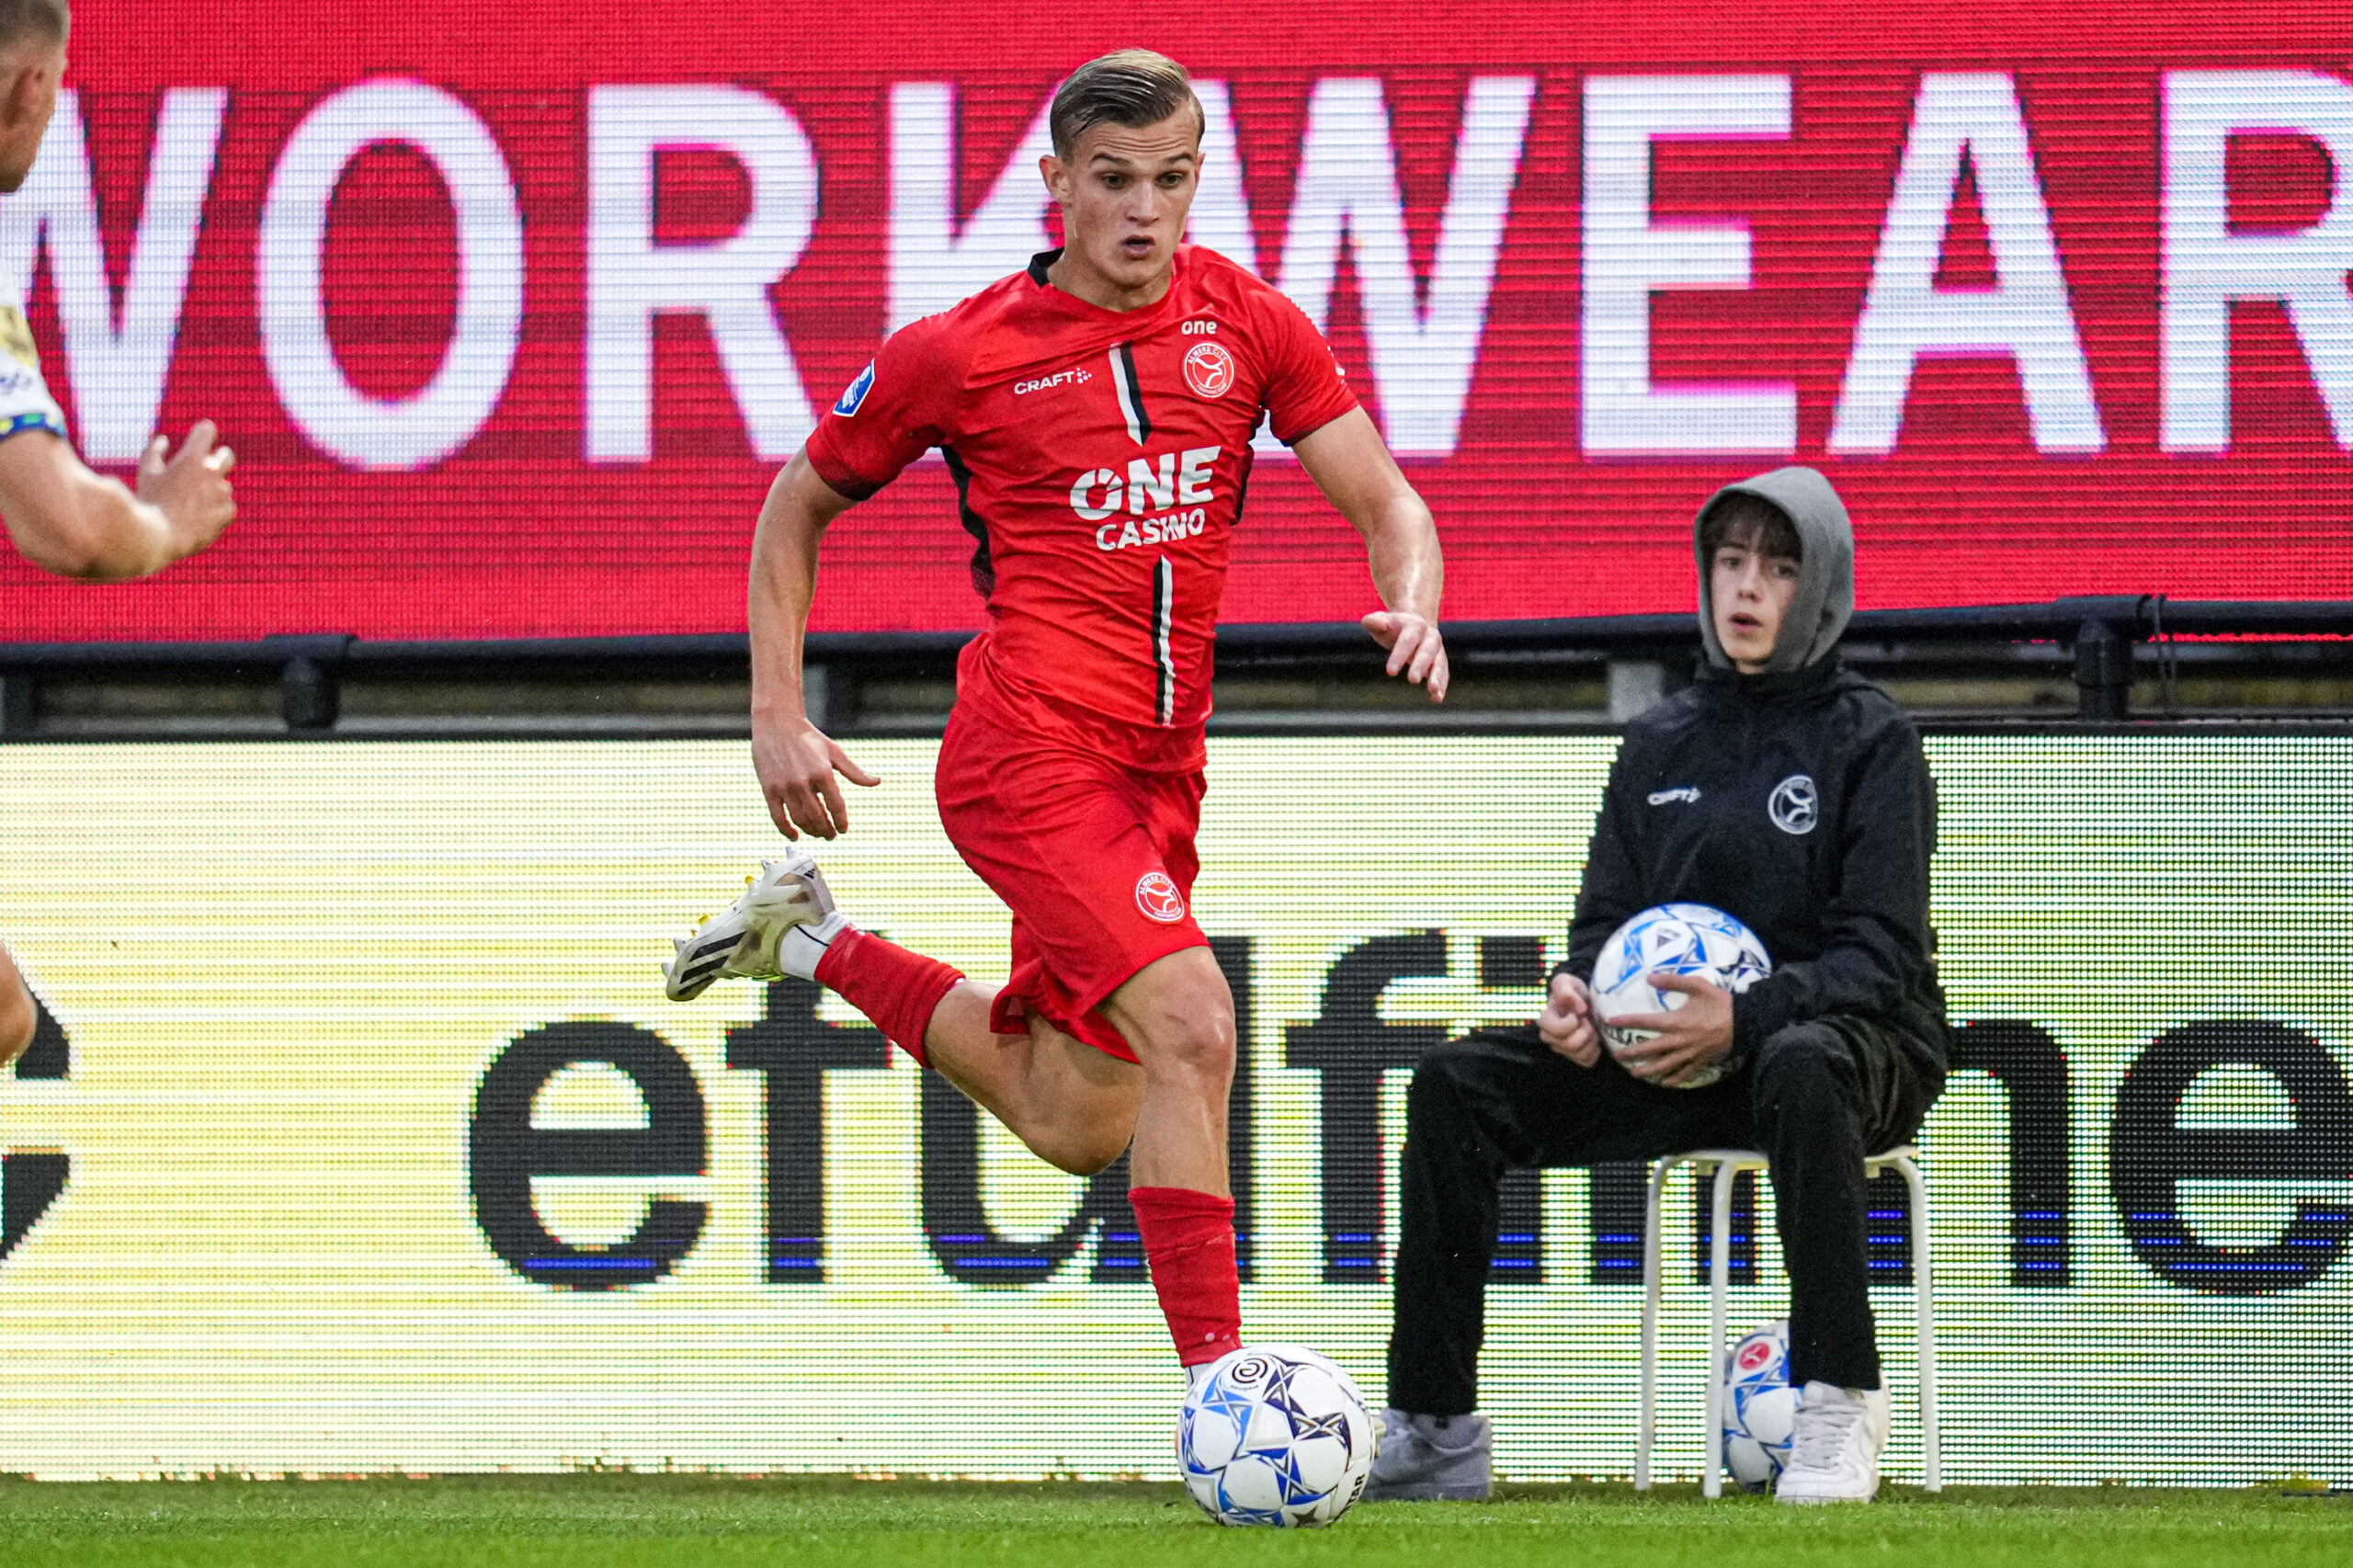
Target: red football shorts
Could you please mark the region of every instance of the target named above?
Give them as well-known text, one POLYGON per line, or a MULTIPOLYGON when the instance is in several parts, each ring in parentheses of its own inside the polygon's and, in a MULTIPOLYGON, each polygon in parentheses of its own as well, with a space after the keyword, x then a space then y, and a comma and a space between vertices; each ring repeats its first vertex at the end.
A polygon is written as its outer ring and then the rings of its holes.
POLYGON ((955 849, 1011 910, 1011 975, 993 1006, 991 1027, 999 1033, 1022 1034, 1031 1014, 1108 1054, 1132 1062, 1133 1050, 1097 1007, 1142 968, 1173 952, 1209 944, 1189 910, 1198 861, 1194 842, 1205 784, 1200 771, 1160 773, 1125 767, 1102 756, 1042 742, 1035 733, 1019 733, 986 705, 960 701, 950 719, 938 759, 935 788, 942 824, 955 849))

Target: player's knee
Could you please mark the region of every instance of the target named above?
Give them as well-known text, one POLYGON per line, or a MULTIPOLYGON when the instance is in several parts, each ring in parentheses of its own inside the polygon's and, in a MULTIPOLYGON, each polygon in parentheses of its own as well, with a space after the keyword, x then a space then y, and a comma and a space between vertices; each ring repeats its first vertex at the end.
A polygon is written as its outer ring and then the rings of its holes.
POLYGON ((18 977, 9 972, 0 976, 0 1067, 11 1063, 28 1048, 37 1027, 38 1014, 28 993, 18 977))
POLYGON ((1465 1090, 1471 1064, 1470 1053, 1452 1042, 1431 1049, 1418 1061, 1407 1091, 1408 1127, 1438 1125, 1461 1120, 1467 1108, 1465 1090))
POLYGON ((1235 1025, 1230 1012, 1206 1008, 1198 1016, 1170 1020, 1155 1030, 1145 1050, 1139 1052, 1148 1074, 1163 1077, 1179 1076, 1219 1086, 1230 1083, 1237 1060, 1235 1025))

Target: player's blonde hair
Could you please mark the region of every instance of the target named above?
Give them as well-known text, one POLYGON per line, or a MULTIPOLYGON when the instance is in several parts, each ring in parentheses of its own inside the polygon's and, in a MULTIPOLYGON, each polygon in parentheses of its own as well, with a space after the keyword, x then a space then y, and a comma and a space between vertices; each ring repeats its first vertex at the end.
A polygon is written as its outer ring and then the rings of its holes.
POLYGON ((1089 62, 1074 71, 1055 95, 1050 113, 1050 128, 1056 156, 1069 160, 1079 137, 1095 125, 1107 122, 1130 127, 1154 126, 1188 105, 1195 115, 1197 141, 1206 117, 1183 65, 1152 50, 1137 48, 1117 51, 1089 62))

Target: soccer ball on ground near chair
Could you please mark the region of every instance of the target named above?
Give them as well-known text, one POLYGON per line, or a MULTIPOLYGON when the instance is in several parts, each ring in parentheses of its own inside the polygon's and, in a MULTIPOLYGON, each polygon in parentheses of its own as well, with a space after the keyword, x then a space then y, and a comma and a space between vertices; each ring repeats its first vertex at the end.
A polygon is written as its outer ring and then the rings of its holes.
POLYGON ((1749 1492, 1765 1492, 1776 1482, 1790 1457, 1798 1395, 1788 1377, 1787 1321, 1778 1319, 1746 1335, 1727 1353, 1722 1369, 1723 1454, 1726 1475, 1749 1492))

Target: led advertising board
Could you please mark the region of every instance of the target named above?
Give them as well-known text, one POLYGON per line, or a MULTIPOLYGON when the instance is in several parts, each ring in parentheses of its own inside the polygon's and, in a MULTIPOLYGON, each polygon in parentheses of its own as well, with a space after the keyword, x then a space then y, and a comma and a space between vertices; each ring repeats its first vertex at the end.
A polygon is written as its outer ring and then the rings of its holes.
MULTIPOLYGON (((1 1086, 0 1470, 50 1475, 552 1469, 594 1463, 996 1476, 1167 1474, 1179 1381, 1116 1173, 1090 1182, 1055 1173, 813 986, 725 982, 688 1006, 664 1000, 656 964, 772 844, 740 744, 668 741, 61 744, 0 747, 0 926, 56 1019, 1 1086)), ((1948 1479, 2242 1483, 2294 1473, 2352 1482, 2353 1003, 2345 988, 2353 747, 2338 740, 1943 737, 1928 743, 1943 807, 1933 895, 1959 1068, 1921 1136, 1931 1198, 1948 1479)), ((1564 935, 1612 742, 1602 737, 1213 740, 1197 907, 1236 992, 1245 1056, 1233 1118, 1246 1334, 1319 1346, 1381 1395, 1405 1081, 1417 1054, 1458 1029, 1531 1017, 1564 935)), ((1640 1171, 1613 1167, 1513 1177, 1491 1291, 1482 1391, 1507 1477, 1627 1474, 1633 1456, 1640 1171)), ((870 926, 985 978, 1004 972, 1005 915, 941 837, 929 798, 935 742, 859 747, 884 779, 824 859, 843 905, 870 926)), ((1688 1186, 1667 1204, 1664 1464, 1687 1476, 1699 1465, 1705 1310, 1688 1186)), ((1906 1214, 1884 1193, 1875 1296, 1897 1409, 1890 1473, 1917 1477, 1906 1214)), ((1735 1220, 1734 1328, 1787 1310, 1767 1189, 1735 1220)))
MULTIPOLYGON (((1455 619, 1658 612, 1689 606, 1688 517, 1722 482, 1795 460, 1824 467, 1858 516, 1866 608, 2033 601, 2087 592, 2225 598, 2353 598, 2342 537, 2353 494, 2353 97, 2336 6, 2268 3, 1747 6, 1373 0, 1338 18, 1218 0, 1174 12, 952 4, 752 7, 717 26, 661 26, 636 9, 522 0, 496 6, 347 0, 332 19, 288 0, 161 1, 77 15, 68 96, 28 185, 0 205, 0 273, 27 290, 46 373, 93 458, 127 464, 154 431, 212 415, 239 450, 240 521, 218 550, 149 584, 94 589, 0 563, 14 641, 250 637, 290 631, 414 638, 733 631, 749 532, 766 485, 890 331, 1018 269, 1059 233, 1035 170, 1059 77, 1103 50, 1142 41, 1183 59, 1199 78, 1206 159, 1191 237, 1255 267, 1316 321, 1441 522, 1455 619)), ((981 620, 948 471, 933 459, 835 528, 813 624, 836 631, 973 628, 981 620)), ((1373 605, 1358 544, 1283 450, 1262 438, 1223 619, 1348 622, 1373 605)))

